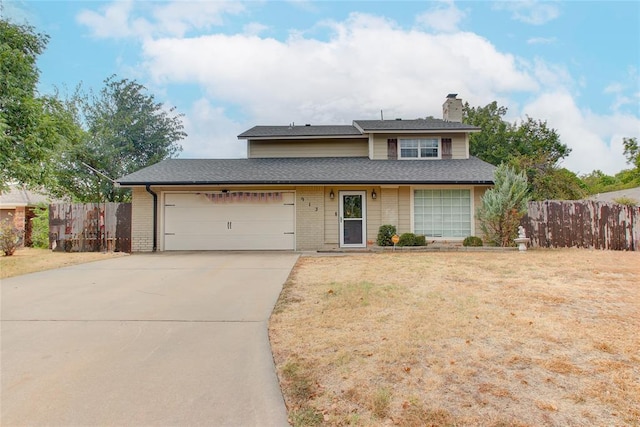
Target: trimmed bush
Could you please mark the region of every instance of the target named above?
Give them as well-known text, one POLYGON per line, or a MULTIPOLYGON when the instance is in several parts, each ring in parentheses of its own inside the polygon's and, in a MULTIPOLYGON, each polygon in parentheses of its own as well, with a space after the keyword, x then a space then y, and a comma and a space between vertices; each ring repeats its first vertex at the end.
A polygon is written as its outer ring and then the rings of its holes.
POLYGON ((396 227, 392 225, 384 225, 380 226, 377 238, 377 246, 393 246, 392 239, 391 241, 392 236, 396 234, 396 227))
POLYGON ((468 247, 479 247, 483 246, 483 242, 482 239, 476 236, 469 236, 465 238, 463 242, 463 246, 468 247))
POLYGON ((22 240, 23 233, 19 230, 13 225, 12 221, 7 219, 0 224, 0 249, 4 254, 6 256, 10 256, 14 254, 15 250, 19 247, 22 240))
POLYGON ((413 233, 404 233, 398 237, 400 237, 398 244, 398 246, 425 246, 427 245, 425 236, 421 235, 416 235, 413 233))

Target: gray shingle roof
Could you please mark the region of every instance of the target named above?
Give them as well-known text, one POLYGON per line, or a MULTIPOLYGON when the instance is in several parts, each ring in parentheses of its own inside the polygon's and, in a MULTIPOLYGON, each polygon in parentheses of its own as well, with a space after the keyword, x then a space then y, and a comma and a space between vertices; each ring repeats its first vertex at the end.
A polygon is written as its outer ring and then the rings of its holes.
POLYGON ((0 207, 11 206, 35 206, 42 203, 48 204, 61 202, 60 200, 54 199, 49 196, 48 195, 26 189, 18 185, 10 185, 8 191, 5 193, 0 194, 0 207))
POLYGON ((355 120, 354 124, 365 132, 398 131, 409 131, 450 130, 473 131, 480 130, 479 127, 457 122, 453 122, 432 118, 424 118, 426 119, 400 120, 355 120))
POLYGON ((124 186, 144 185, 149 184, 154 185, 227 184, 350 184, 493 184, 494 166, 474 157, 467 159, 439 160, 374 160, 358 157, 344 158, 288 158, 254 159, 169 159, 120 178, 118 182, 124 186))
POLYGON ((239 135, 238 139, 259 138, 286 137, 324 137, 347 136, 362 136, 361 132, 351 125, 318 125, 308 126, 305 125, 301 126, 255 126, 239 135))
POLYGON ((433 118, 401 120, 355 120, 352 125, 274 126, 255 126, 239 135, 238 139, 261 138, 329 137, 344 136, 363 136, 367 133, 391 131, 473 131, 479 131, 479 127, 457 122, 451 122, 433 118))

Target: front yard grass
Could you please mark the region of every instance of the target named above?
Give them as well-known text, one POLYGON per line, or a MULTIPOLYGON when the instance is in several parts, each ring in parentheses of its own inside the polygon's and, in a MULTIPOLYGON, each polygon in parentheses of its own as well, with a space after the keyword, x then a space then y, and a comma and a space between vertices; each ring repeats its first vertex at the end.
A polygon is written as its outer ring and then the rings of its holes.
POLYGON ((640 253, 572 249, 517 252, 394 253, 301 257, 285 286, 270 321, 270 339, 281 385, 292 425, 361 425, 442 426, 640 425, 640 253))
POLYGON ((57 268, 105 259, 113 257, 127 255, 123 253, 116 253, 88 252, 78 253, 54 252, 48 249, 26 248, 22 248, 17 250, 12 256, 0 256, 0 279, 46 270, 57 268))

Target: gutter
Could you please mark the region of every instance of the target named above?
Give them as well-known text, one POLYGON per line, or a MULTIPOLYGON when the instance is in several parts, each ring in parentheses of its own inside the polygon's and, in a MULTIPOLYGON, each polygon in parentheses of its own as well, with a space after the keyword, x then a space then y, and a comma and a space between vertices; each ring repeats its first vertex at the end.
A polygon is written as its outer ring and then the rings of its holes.
POLYGON ((149 185, 174 186, 209 186, 213 185, 221 187, 235 185, 336 185, 435 185, 494 185, 493 180, 440 180, 436 181, 376 180, 349 180, 341 181, 319 180, 298 181, 296 180, 276 180, 254 181, 197 181, 170 181, 149 183, 145 182, 134 182, 122 183, 121 185, 125 187, 140 186, 144 185, 151 194, 155 194, 149 190, 149 185))
POLYGON ((152 184, 146 184, 145 187, 147 192, 153 196, 153 252, 157 252, 157 215, 158 197, 156 193, 151 190, 150 185, 152 184))

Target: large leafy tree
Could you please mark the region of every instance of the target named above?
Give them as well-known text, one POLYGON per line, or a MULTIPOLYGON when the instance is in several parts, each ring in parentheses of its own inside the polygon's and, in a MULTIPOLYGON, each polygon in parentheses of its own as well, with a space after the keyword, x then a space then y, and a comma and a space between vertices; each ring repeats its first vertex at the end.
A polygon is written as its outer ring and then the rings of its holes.
POLYGON ((74 116, 76 121, 83 124, 85 131, 82 141, 59 157, 60 166, 58 174, 58 192, 65 192, 80 201, 129 201, 130 195, 128 191, 116 187, 113 182, 117 178, 175 155, 182 150, 178 142, 186 136, 182 122, 182 115, 156 101, 154 96, 148 93, 145 87, 135 81, 112 76, 104 81, 105 85, 99 93, 84 94, 79 89, 66 101, 66 109, 74 116))
POLYGON ((630 172, 636 182, 636 183, 640 184, 640 146, 636 137, 624 137, 623 140, 623 152, 628 162, 631 166, 630 172))
POLYGON ((495 101, 483 107, 472 107, 466 102, 464 109, 464 122, 482 128, 481 132, 470 134, 470 153, 494 165, 506 163, 525 174, 528 180, 531 197, 536 200, 551 199, 574 199, 582 197, 584 193, 580 179, 573 173, 559 166, 560 161, 572 151, 561 142, 559 134, 544 121, 528 117, 520 122, 509 123, 504 118, 508 108, 499 105, 495 101))
POLYGON ((52 172, 51 156, 70 138, 75 134, 74 125, 54 97, 39 96, 37 89, 39 74, 36 64, 37 58, 44 50, 48 41, 48 36, 36 32, 33 27, 26 25, 18 25, 0 19, 0 191, 4 190, 9 182, 16 182, 39 187, 47 184, 52 172))

